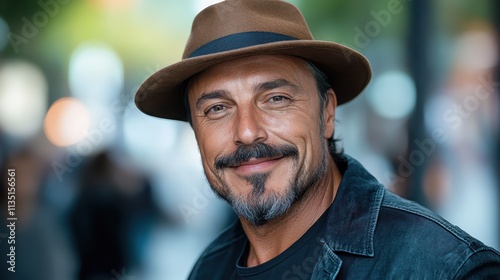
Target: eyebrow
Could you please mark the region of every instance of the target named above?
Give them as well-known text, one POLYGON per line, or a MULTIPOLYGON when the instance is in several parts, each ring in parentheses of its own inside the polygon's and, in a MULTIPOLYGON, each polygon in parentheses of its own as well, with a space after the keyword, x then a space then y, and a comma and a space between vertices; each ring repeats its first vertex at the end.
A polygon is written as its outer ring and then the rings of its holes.
POLYGON ((200 96, 200 97, 196 102, 196 107, 198 110, 200 106, 205 102, 211 99, 225 98, 225 97, 229 96, 229 93, 225 90, 215 90, 215 91, 204 93, 200 96))
MULTIPOLYGON (((277 79, 260 83, 254 86, 254 91, 257 92, 263 92, 263 91, 286 87, 293 89, 294 91, 298 91, 300 88, 299 86, 283 78, 279 78, 277 79)), ((213 99, 226 98, 230 95, 228 91, 222 89, 218 89, 210 92, 205 93, 204 92, 196 102, 196 108, 199 109, 203 103, 209 100, 213 99)))
POLYGON ((254 89, 255 92, 260 92, 268 90, 271 90, 279 88, 286 87, 293 89, 294 91, 298 91, 300 88, 299 86, 283 78, 279 78, 277 79, 260 83, 255 86, 254 89))

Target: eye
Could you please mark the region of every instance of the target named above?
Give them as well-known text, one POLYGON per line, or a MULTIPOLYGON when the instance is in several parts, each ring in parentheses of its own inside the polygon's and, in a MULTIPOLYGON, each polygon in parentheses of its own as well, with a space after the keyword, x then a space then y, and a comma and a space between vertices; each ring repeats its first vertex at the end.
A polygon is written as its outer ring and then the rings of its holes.
POLYGON ((222 105, 214 105, 216 106, 212 106, 209 110, 209 112, 217 112, 222 111, 225 107, 222 105))
POLYGON ((227 108, 226 106, 219 104, 209 107, 205 112, 205 116, 210 116, 208 117, 215 116, 216 116, 224 112, 227 108))
POLYGON ((290 104, 292 100, 290 97, 283 95, 277 95, 270 97, 267 102, 267 106, 269 106, 269 108, 273 108, 277 109, 280 108, 284 108, 290 104))
POLYGON ((286 101, 288 98, 284 96, 274 96, 270 98, 269 101, 276 103, 280 103, 286 101))

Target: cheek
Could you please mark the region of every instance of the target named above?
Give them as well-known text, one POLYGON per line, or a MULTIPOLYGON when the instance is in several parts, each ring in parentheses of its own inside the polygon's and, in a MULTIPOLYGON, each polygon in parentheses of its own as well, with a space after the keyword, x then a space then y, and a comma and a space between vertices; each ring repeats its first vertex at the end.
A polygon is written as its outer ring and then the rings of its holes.
POLYGON ((211 133, 207 133, 204 129, 199 129, 195 134, 203 164, 205 169, 213 170, 213 166, 215 159, 225 153, 225 148, 229 147, 225 135, 229 135, 218 130, 216 134, 210 129, 211 133))
POLYGON ((312 144, 316 144, 316 139, 321 135, 320 123, 319 119, 314 118, 315 114, 312 112, 307 111, 299 111, 292 114, 285 114, 279 118, 273 118, 271 122, 269 122, 269 129, 273 131, 281 138, 285 140, 294 141, 306 142, 307 145, 312 144))
POLYGON ((321 132, 321 126, 318 113, 304 111, 298 114, 284 118, 276 123, 276 133, 280 138, 290 142, 298 148, 302 163, 303 164, 310 165, 320 157, 322 152, 321 145, 323 145, 323 138, 321 132), (317 118, 313 117, 318 114, 317 118))
POLYGON ((206 165, 211 163, 208 162, 213 162, 214 155, 215 153, 216 147, 213 142, 209 139, 205 138, 199 138, 197 139, 201 156, 203 164, 206 165))

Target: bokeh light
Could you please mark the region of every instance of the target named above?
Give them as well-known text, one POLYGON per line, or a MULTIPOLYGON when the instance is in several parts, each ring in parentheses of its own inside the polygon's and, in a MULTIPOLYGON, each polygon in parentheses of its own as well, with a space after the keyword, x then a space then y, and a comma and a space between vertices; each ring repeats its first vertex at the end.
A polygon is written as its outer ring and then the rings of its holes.
POLYGON ((474 71, 493 68, 498 64, 498 50, 494 31, 486 29, 487 30, 476 30, 470 31, 459 37, 456 44, 457 48, 455 53, 457 66, 469 69, 470 71, 474 71))
POLYGON ((123 65, 120 58, 112 48, 104 44, 98 43, 83 43, 73 53, 70 59, 69 68, 69 84, 72 95, 78 98, 88 105, 101 104, 105 106, 118 97, 122 89, 124 80, 123 73, 123 65))
POLYGON ((88 111, 82 102, 81 102, 75 98, 65 97, 55 101, 49 109, 44 122, 44 127, 45 135, 52 144, 62 147, 76 144, 85 138, 86 135, 89 128, 90 120, 88 111))
POLYGON ((367 96, 374 111, 381 116, 391 119, 399 119, 404 118, 410 115, 414 108, 416 103, 416 90, 413 80, 405 73, 398 71, 390 71, 380 75, 373 80, 372 90, 367 96))
POLYGON ((112 10, 121 9, 128 9, 132 7, 136 4, 137 0, 89 0, 89 3, 103 9, 114 9, 112 10))
POLYGON ((17 60, 8 62, 0 66, 0 126, 9 134, 15 137, 24 139, 33 136, 41 129, 43 116, 47 107, 48 89, 47 82, 43 74, 38 67, 28 62, 17 60))

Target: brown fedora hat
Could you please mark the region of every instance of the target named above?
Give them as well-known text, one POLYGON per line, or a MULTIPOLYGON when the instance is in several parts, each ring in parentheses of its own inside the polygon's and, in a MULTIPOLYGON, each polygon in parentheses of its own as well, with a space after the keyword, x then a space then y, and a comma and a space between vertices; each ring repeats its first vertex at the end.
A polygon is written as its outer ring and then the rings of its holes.
POLYGON ((346 103, 358 95, 368 83, 371 77, 371 69, 368 61, 363 55, 345 46, 331 42, 314 40, 305 20, 299 10, 291 4, 280 0, 227 0, 211 6, 200 12, 194 20, 190 36, 187 42, 181 61, 159 70, 144 81, 136 93, 135 100, 136 105, 142 112, 157 117, 178 120, 187 121, 184 86, 190 77, 214 65, 227 61, 247 56, 266 54, 286 54, 303 58, 310 61, 327 74, 337 97, 338 105, 346 103))

